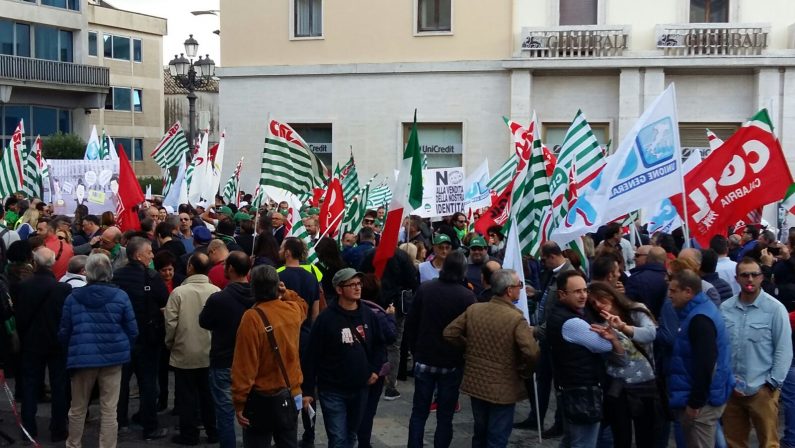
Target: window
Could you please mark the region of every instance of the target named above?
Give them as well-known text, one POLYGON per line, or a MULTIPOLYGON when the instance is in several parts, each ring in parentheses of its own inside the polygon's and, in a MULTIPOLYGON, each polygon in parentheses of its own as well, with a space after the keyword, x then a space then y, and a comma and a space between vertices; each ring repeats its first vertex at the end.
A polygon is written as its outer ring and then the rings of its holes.
POLYGON ((58 131, 58 110, 53 108, 33 106, 32 111, 32 123, 26 123, 26 130, 26 134, 34 136, 37 135, 48 136, 54 134, 58 131))
POLYGON ((58 29, 51 27, 37 24, 35 27, 35 57, 39 59, 43 59, 56 61, 59 60, 59 46, 58 42, 59 36, 58 29))
MULTIPOLYGON (((438 168, 446 168, 459 167, 463 166, 462 161, 463 150, 462 139, 462 123, 417 123, 417 129, 421 151, 427 161, 429 169, 438 168)), ((403 148, 405 148, 411 131, 412 123, 403 123, 403 148)))
POLYGON ((55 134, 56 132, 69 133, 72 131, 71 127, 70 110, 26 105, 20 105, 6 106, 0 105, 0 140, 9 141, 18 124, 20 119, 24 119, 25 123, 25 134, 31 139, 27 141, 28 145, 32 144, 33 139, 37 134, 46 137, 55 134))
POLYGON ((130 161, 143 161, 143 139, 139 138, 119 137, 114 137, 114 143, 117 147, 121 144, 124 149, 125 153, 130 161))
MULTIPOLYGON (((542 139, 550 150, 557 154, 564 140, 570 125, 569 123, 544 123, 542 131, 542 139)), ((592 131, 597 140, 598 144, 604 149, 610 140, 609 133, 609 125, 606 123, 589 123, 592 131)), ((612 145, 614 150, 615 145, 612 145)))
POLYGON ((0 20, 0 54, 21 56, 26 57, 30 57, 31 53, 30 40, 30 24, 18 23, 6 20, 0 20))
MULTIPOLYGON (((55 7, 73 10, 78 11, 80 4, 80 0, 41 0, 42 5, 55 7)), ((36 0, 24 0, 27 1, 33 2, 36 0)))
POLYGON ((18 23, 15 26, 16 35, 15 33, 16 43, 16 56, 31 57, 31 43, 30 36, 31 38, 30 24, 18 23))
POLYGON ((112 58, 113 57, 113 53, 112 36, 108 34, 103 34, 103 51, 104 57, 108 58, 112 58))
POLYGON ((294 0, 294 37, 322 37, 322 0, 294 0))
POLYGON ((59 131, 63 133, 67 133, 71 132, 71 112, 68 110, 59 110, 58 115, 58 127, 59 131))
POLYGON ((130 60, 130 39, 126 37, 113 36, 113 58, 117 59, 130 60))
POLYGON ((133 60, 136 62, 141 62, 142 60, 142 40, 140 39, 133 39, 133 60))
POLYGON ((73 36, 71 31, 59 30, 59 49, 60 61, 67 62, 73 62, 73 36))
POLYGON ((734 123, 680 123, 679 127, 680 137, 680 145, 684 148, 708 148, 710 147, 706 132, 708 129, 717 135, 717 137, 725 141, 735 132, 739 129, 740 124, 734 123))
POLYGON ((331 124, 289 124, 307 143, 310 149, 317 158, 327 167, 332 166, 332 128, 331 124))
POLYGON ((452 30, 451 26, 452 20, 452 0, 417 0, 417 32, 448 32, 452 30))
POLYGON ((598 0, 559 0, 559 25, 593 25, 597 24, 597 12, 598 0))
POLYGON ((98 43, 97 41, 98 37, 97 32, 88 32, 88 52, 90 56, 98 56, 98 43))
POLYGON ((132 111, 131 102, 131 91, 132 89, 124 87, 111 87, 112 93, 106 96, 105 110, 127 111, 132 111))
POLYGON ((142 90, 140 89, 133 89, 132 92, 133 100, 132 98, 133 104, 133 110, 136 112, 142 112, 142 90))
POLYGON ((690 0, 690 23, 725 23, 729 21, 729 0, 690 0))
POLYGON ((0 54, 9 55, 15 55, 14 46, 15 42, 14 35, 14 23, 10 21, 4 20, 0 20, 0 54))

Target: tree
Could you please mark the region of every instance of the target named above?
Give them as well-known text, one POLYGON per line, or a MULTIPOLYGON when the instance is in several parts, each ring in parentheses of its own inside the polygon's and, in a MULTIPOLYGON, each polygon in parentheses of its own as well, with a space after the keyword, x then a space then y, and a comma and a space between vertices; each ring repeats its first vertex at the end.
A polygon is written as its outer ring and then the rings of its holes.
POLYGON ((83 159, 85 153, 86 143, 77 134, 64 134, 59 132, 42 139, 43 151, 44 158, 49 159, 83 159))

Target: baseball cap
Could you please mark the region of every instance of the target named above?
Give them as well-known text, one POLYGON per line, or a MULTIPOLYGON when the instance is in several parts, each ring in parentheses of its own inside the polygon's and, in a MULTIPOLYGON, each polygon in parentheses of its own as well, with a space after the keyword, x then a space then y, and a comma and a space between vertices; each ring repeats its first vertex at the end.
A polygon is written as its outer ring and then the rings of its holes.
POLYGON ((206 210, 208 205, 208 201, 201 201, 196 204, 196 207, 200 207, 206 210))
POLYGON ((223 206, 218 209, 218 213, 226 215, 230 217, 232 217, 234 214, 230 208, 226 206, 223 206))
POLYGON ((361 272, 359 272, 352 268, 345 268, 340 270, 333 276, 332 283, 333 286, 336 287, 341 283, 345 282, 355 277, 363 275, 361 272))
POLYGON ((437 245, 446 243, 448 244, 452 244, 450 239, 448 235, 441 233, 437 234, 435 234, 433 238, 433 245, 437 245))
POLYGON ((250 205, 247 201, 240 201, 238 209, 242 208, 247 207, 250 205))
POLYGON ((470 241, 469 247, 488 247, 488 246, 484 238, 480 236, 474 236, 470 241))
POLYGON ((239 223, 240 222, 250 220, 252 219, 250 215, 247 213, 241 212, 234 214, 234 218, 233 216, 234 221, 239 223))
POLYGON ((310 209, 306 212, 310 215, 319 215, 320 211, 318 208, 312 207, 314 208, 308 208, 310 209))
POLYGON ((201 243, 205 243, 210 242, 213 238, 211 233, 207 227, 202 226, 198 226, 193 228, 193 237, 194 241, 201 243))

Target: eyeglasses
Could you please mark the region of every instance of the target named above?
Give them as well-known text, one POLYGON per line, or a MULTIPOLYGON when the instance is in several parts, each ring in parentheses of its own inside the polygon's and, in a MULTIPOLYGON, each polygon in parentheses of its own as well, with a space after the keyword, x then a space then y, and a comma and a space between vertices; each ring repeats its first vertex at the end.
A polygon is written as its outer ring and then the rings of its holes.
POLYGON ((755 272, 748 272, 738 273, 737 276, 743 278, 756 278, 762 275, 764 273, 757 271, 755 272))
POLYGON ((522 283, 518 283, 514 284, 508 285, 509 288, 520 288, 524 286, 522 283))
POLYGON ((649 254, 643 253, 636 253, 635 256, 635 258, 639 258, 643 256, 647 256, 649 254))
POLYGON ((569 290, 564 290, 565 293, 570 294, 588 294, 589 292, 589 288, 581 288, 583 289, 569 290))
POLYGON ((365 219, 363 222, 366 224, 374 224, 375 221, 373 220, 369 220, 365 219))
POLYGON ((344 285, 339 285, 343 288, 354 288, 354 289, 358 288, 362 288, 362 282, 353 282, 355 283, 351 283, 344 285))

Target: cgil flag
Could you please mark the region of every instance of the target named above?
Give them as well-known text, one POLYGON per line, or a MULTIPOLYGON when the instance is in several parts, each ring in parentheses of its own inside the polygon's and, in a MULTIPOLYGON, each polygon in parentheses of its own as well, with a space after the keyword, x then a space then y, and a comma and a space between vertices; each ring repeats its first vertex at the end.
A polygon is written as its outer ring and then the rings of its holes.
POLYGON ((724 234, 727 227, 744 218, 751 210, 779 200, 783 197, 793 180, 779 141, 773 133, 773 128, 767 109, 762 109, 721 145, 720 150, 715 152, 684 177, 686 200, 680 194, 670 199, 687 223, 691 233, 702 246, 706 246, 713 235, 724 234))
POLYGON ((389 204, 388 211, 380 243, 374 256, 373 263, 376 276, 380 279, 389 260, 394 254, 397 246, 399 232, 405 215, 422 205, 423 187, 422 158, 417 131, 417 114, 415 109, 413 123, 408 141, 402 157, 399 174, 396 181, 394 194, 389 204))
POLYGON ((604 167, 594 180, 578 192, 579 197, 571 206, 563 222, 552 234, 552 239, 563 245, 586 233, 596 231, 599 226, 637 209, 640 204, 658 201, 682 191, 681 154, 675 96, 675 88, 673 82, 660 96, 656 98, 624 138, 615 153, 607 161, 604 167))
POLYGON ((319 221, 319 228, 321 235, 326 235, 330 237, 335 237, 340 226, 345 210, 345 200, 342 185, 339 179, 333 178, 329 183, 324 195, 325 198, 320 210, 319 221))
POLYGON ((719 148, 724 142, 715 134, 710 130, 706 128, 706 132, 709 144, 710 150, 712 152, 719 148))
POLYGON ((308 145, 298 133, 286 123, 270 120, 268 124, 268 130, 262 156, 260 185, 275 187, 298 196, 313 189, 313 187, 323 187, 328 176, 325 167, 309 149, 308 145))
POLYGON ((205 132, 201 138, 200 144, 197 152, 192 159, 188 170, 187 179, 188 199, 191 204, 197 204, 203 200, 208 198, 206 194, 210 187, 211 177, 208 169, 209 163, 209 132, 205 132))
POLYGON ((25 151, 24 132, 24 123, 21 119, 16 129, 13 134, 8 146, 4 152, 2 160, 0 162, 0 197, 4 197, 15 193, 21 190, 23 185, 23 173, 22 156, 25 151))
POLYGON ((132 230, 140 230, 140 223, 137 213, 133 211, 133 206, 144 201, 144 195, 130 163, 123 148, 119 144, 119 189, 116 198, 116 224, 119 229, 123 231, 132 230))
POLYGON ((177 121, 168 129, 159 143, 150 155, 160 167, 166 169, 174 167, 181 161, 184 154, 189 151, 189 144, 179 121, 177 121))

